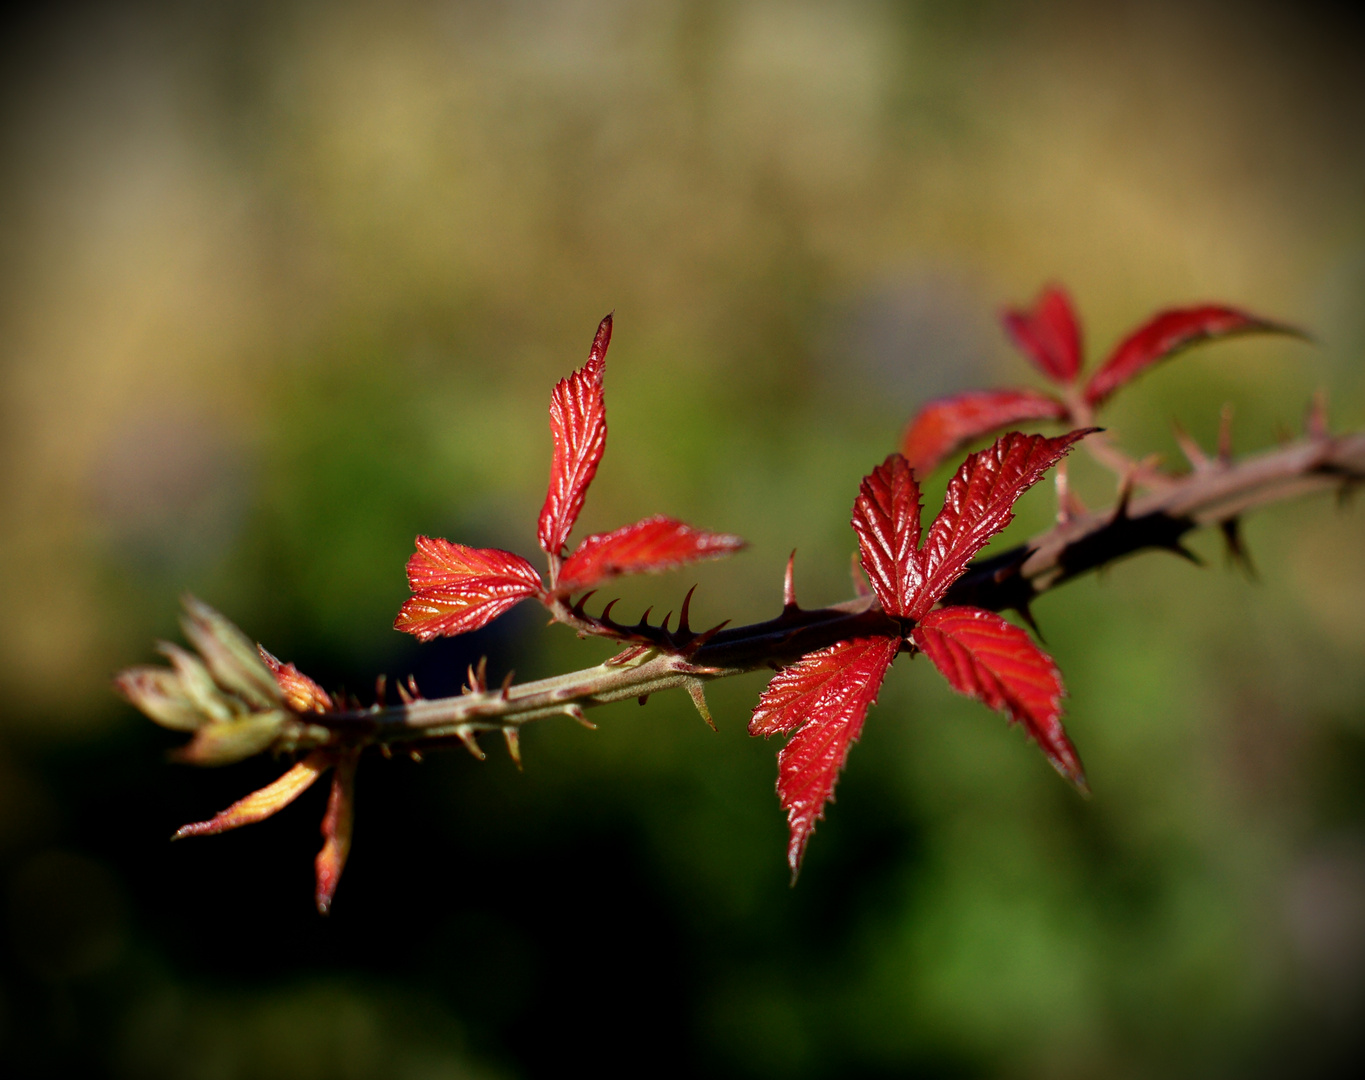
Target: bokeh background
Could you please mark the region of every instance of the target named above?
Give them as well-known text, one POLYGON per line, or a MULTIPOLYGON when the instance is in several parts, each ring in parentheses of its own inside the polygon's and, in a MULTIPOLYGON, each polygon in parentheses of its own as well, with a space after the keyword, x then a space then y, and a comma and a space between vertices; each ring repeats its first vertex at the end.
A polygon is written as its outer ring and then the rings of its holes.
MULTIPOLYGON (((1312 328, 1319 344, 1247 339, 1196 351, 1142 379, 1105 417, 1131 452, 1173 454, 1172 419, 1210 443, 1223 402, 1236 405, 1238 449, 1271 446, 1321 386, 1341 427, 1365 425, 1365 81, 1357 29, 1329 9, 1251 4, 502 2, 84 6, 10 25, 0 49, 0 1067, 8 1076, 452 1078, 612 1074, 820 1077, 1330 1076, 1362 1046, 1365 975, 1365 520, 1326 498, 1271 508, 1246 523, 1260 581, 1224 569, 1216 536, 1195 539, 1210 569, 1151 554, 1045 597, 1035 612, 1072 691, 1068 720, 1096 793, 1082 802, 996 714, 952 696, 927 664, 899 664, 887 683, 795 889, 788 887, 772 745, 744 735, 759 676, 713 688, 714 735, 680 694, 598 710, 596 734, 563 720, 526 732, 521 776, 500 751, 362 766, 355 849, 330 919, 310 906, 320 789, 267 823, 215 839, 167 845, 174 827, 209 815, 279 771, 269 760, 202 772, 166 763, 175 741, 110 694, 110 675, 177 634, 177 595, 190 589, 331 687, 414 673, 428 695, 452 691, 470 658, 528 679, 597 662, 605 653, 521 610, 474 637, 422 647, 390 630, 417 532, 531 553, 550 451, 545 409, 552 382, 583 361, 598 319, 613 308, 609 449, 582 522, 595 531, 660 511, 752 540, 730 563, 620 586, 627 610, 675 603, 695 580, 700 620, 769 617, 790 548, 808 605, 848 595, 849 510, 859 477, 891 450, 916 403, 955 388, 1032 378, 995 324, 998 310, 1059 279, 1077 296, 1093 358, 1157 306, 1214 298, 1312 328)), ((1035 491, 1010 538, 1046 527, 1050 496, 1035 491)), ((1112 480, 1079 464, 1077 481, 1092 504, 1112 498, 1112 480)))

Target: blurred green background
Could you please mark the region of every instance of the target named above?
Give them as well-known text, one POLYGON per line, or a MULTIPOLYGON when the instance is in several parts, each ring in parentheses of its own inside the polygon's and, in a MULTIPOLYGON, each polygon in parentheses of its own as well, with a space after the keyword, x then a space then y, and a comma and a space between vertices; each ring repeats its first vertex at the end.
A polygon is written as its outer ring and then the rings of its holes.
MULTIPOLYGON (((713 735, 680 694, 598 710, 596 734, 564 720, 526 732, 524 776, 497 750, 481 765, 461 753, 361 767, 355 850, 329 920, 310 906, 321 790, 263 826, 171 847, 165 837, 276 775, 268 760, 202 773, 165 762, 175 741, 112 696, 109 676, 177 633, 177 594, 190 589, 328 685, 363 690, 381 670, 450 693, 472 657, 527 679, 596 662, 606 653, 521 610, 472 638, 421 647, 391 630, 415 533, 531 553, 550 452, 545 409, 552 382, 582 362, 601 314, 617 313, 607 381, 611 442, 581 525, 595 531, 659 512, 751 539, 731 562, 620 586, 626 611, 676 603, 695 580, 697 621, 771 616, 790 548, 807 605, 846 597, 852 496, 921 400, 960 387, 1033 380, 994 320, 1055 278, 1078 298, 1092 358, 1159 305, 1217 299, 1312 328, 1320 344, 1246 340, 1209 347, 1147 376, 1105 415, 1131 452, 1173 454, 1172 419, 1211 443, 1222 403, 1235 403, 1239 450, 1269 446, 1324 386, 1340 427, 1365 425, 1365 83, 1356 28, 1324 8, 1219 4, 528 2, 126 5, 76 8, 12 25, 4 40, 0 134, 0 1070, 12 1076, 456 1078, 608 1074, 829 1077, 1327 1076, 1360 1049, 1365 997, 1365 561, 1360 510, 1324 499, 1276 507, 1246 524, 1260 582, 1224 570, 1216 537, 1195 538, 1212 570, 1151 554, 1047 596, 1035 611, 1071 690, 1068 724, 1096 793, 1082 802, 999 716, 952 695, 926 663, 897 665, 811 847, 799 887, 788 888, 772 745, 743 733, 761 677, 715 686, 713 735)), ((1034 493, 1009 538, 1046 527, 1050 495, 1034 493)), ((1112 497, 1112 481, 1080 464, 1077 482, 1093 505, 1112 497)))

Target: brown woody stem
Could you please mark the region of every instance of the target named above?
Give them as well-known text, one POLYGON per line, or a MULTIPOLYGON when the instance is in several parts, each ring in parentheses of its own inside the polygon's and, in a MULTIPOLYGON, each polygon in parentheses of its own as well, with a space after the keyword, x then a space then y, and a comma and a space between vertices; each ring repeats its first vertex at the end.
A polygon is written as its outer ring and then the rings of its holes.
MULTIPOLYGON (((902 625, 884 614, 870 596, 810 611, 789 604, 776 619, 694 636, 690 647, 670 648, 665 634, 656 647, 639 647, 596 667, 496 690, 475 690, 453 697, 308 717, 313 731, 329 730, 316 744, 402 744, 416 748, 467 742, 479 731, 514 730, 526 722, 564 714, 583 720, 583 708, 679 688, 697 691, 701 682, 789 664, 808 652, 854 637, 902 633, 902 625)), ((994 610, 1016 609, 1025 613, 1032 598, 1084 573, 1145 549, 1180 550, 1181 537, 1198 527, 1233 522, 1248 510, 1318 491, 1343 488, 1365 480, 1365 431, 1338 437, 1317 435, 1236 461, 1210 459, 1145 496, 1121 503, 1110 512, 1079 515, 1009 551, 976 561, 945 595, 943 605, 966 604, 994 610)), ((603 623, 557 602, 556 615, 582 633, 601 634, 603 623)))

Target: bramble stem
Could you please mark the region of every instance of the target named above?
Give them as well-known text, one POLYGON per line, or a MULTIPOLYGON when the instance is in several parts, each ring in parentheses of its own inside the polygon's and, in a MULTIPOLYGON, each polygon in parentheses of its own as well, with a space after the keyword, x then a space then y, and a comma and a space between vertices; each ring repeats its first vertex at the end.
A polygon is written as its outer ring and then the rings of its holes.
MULTIPOLYGON (((794 662, 807 653, 854 637, 902 633, 901 623, 886 616, 869 596, 825 608, 805 611, 791 603, 774 619, 700 636, 695 647, 672 650, 662 646, 627 651, 615 662, 498 690, 476 689, 458 696, 307 717, 314 733, 300 745, 368 744, 432 747, 471 742, 476 732, 516 729, 523 723, 566 714, 586 723, 584 708, 680 688, 698 691, 703 682, 794 662)), ((1210 459, 1153 492, 1106 512, 1080 515, 1007 552, 976 561, 945 595, 943 605, 966 604, 994 610, 1016 609, 1026 614, 1032 598, 1086 572, 1147 548, 1181 551, 1183 535, 1202 526, 1234 523, 1245 511, 1306 494, 1365 482, 1365 431, 1335 438, 1321 433, 1238 461, 1210 459)), ((601 633, 599 622, 577 617, 562 603, 569 624, 585 634, 601 633)))

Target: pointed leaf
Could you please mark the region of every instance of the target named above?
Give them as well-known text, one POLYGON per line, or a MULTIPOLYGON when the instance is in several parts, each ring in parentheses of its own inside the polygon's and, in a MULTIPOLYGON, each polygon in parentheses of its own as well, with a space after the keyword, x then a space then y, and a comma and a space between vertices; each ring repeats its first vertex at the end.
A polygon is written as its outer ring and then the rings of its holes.
POLYGON ((581 509, 587 489, 593 478, 605 448, 606 426, 603 390, 604 362, 612 331, 612 317, 609 313, 600 323, 586 364, 554 388, 550 408, 553 454, 548 493, 540 515, 538 534, 541 548, 554 557, 561 554, 581 509))
POLYGON ((1094 373, 1085 389, 1085 400, 1092 405, 1097 405, 1145 369, 1197 343, 1253 332, 1283 333, 1303 337, 1302 332, 1292 327, 1272 322, 1230 307, 1215 305, 1161 311, 1119 344, 1102 367, 1094 373))
POLYGON ((930 659, 955 689, 1009 715, 1035 740, 1058 772, 1083 791, 1088 790, 1081 763, 1061 724, 1061 700, 1065 693, 1059 673, 1053 661, 1030 640, 1026 632, 992 612, 970 607, 949 607, 929 612, 911 632, 913 643, 930 659))
POLYGON ((420 641, 464 633, 480 628, 522 600, 541 593, 541 577, 524 558, 498 549, 474 549, 444 540, 419 536, 416 541, 417 550, 407 564, 408 579, 414 595, 404 604, 394 624, 398 630, 414 634, 420 641))
POLYGON ((193 731, 210 722, 210 717, 200 710, 193 699, 185 692, 178 672, 164 667, 138 666, 121 671, 114 681, 115 689, 131 703, 159 725, 176 731, 193 731))
POLYGON ((902 441, 902 452, 918 476, 924 477, 954 450, 982 436, 1028 421, 1065 420, 1069 410, 1065 404, 1047 395, 1024 389, 1006 389, 990 391, 970 391, 928 403, 919 411, 906 431, 902 441))
POLYGON ((1070 383, 1079 372, 1081 364, 1081 335, 1074 308, 1067 293, 1058 286, 1050 286, 1041 293, 1032 310, 1011 309, 1003 313, 1002 320, 1007 331, 1017 345, 1045 375, 1061 383, 1070 383))
POLYGON ((278 812, 302 794, 333 762, 333 756, 323 751, 315 751, 288 771, 274 782, 236 802, 210 820, 185 825, 174 834, 173 839, 214 834, 258 822, 278 812))
POLYGON ((807 655, 801 661, 777 673, 761 697, 748 727, 752 736, 797 731, 778 754, 779 774, 777 789, 781 805, 787 811, 790 833, 788 861, 795 879, 807 843, 832 794, 852 743, 857 740, 865 717, 901 644, 898 638, 880 637, 846 641, 807 655))
POLYGON ((220 688, 203 662, 193 654, 172 643, 160 642, 157 650, 170 660, 179 683, 181 692, 205 717, 214 722, 226 721, 250 711, 244 702, 220 688))
POLYGON ((703 559, 726 556, 743 548, 746 542, 737 536, 705 532, 664 516, 655 516, 607 533, 591 534, 585 538, 560 570, 556 590, 565 593, 591 587, 608 578, 624 574, 661 571, 703 559))
POLYGON ((969 456, 949 483, 943 507, 929 529, 921 555, 924 565, 924 584, 906 613, 917 621, 937 602, 989 539, 1010 523, 1013 503, 1067 453, 1073 443, 1096 429, 1081 429, 1055 438, 1011 432, 1000 438, 992 447, 969 456))
POLYGON ((276 683, 264 666, 251 642, 232 622, 208 605, 188 593, 181 598, 186 613, 181 622, 183 631, 202 657, 218 685, 242 698, 255 708, 262 709, 279 705, 280 696, 276 683))
POLYGON ((296 712, 305 713, 311 712, 322 713, 335 711, 337 706, 332 697, 316 682, 291 663, 283 663, 258 643, 257 651, 276 681, 285 704, 296 712))
POLYGON ((315 860, 316 891, 315 900, 319 914, 328 914, 351 847, 354 816, 354 782, 358 756, 353 753, 338 759, 326 812, 321 827, 324 843, 315 860))
POLYGON ((863 479, 853 509, 852 526, 858 537, 862 564, 874 592, 885 611, 892 616, 906 615, 911 598, 922 588, 923 573, 917 549, 920 537, 920 492, 907 461, 900 454, 892 454, 863 479))

